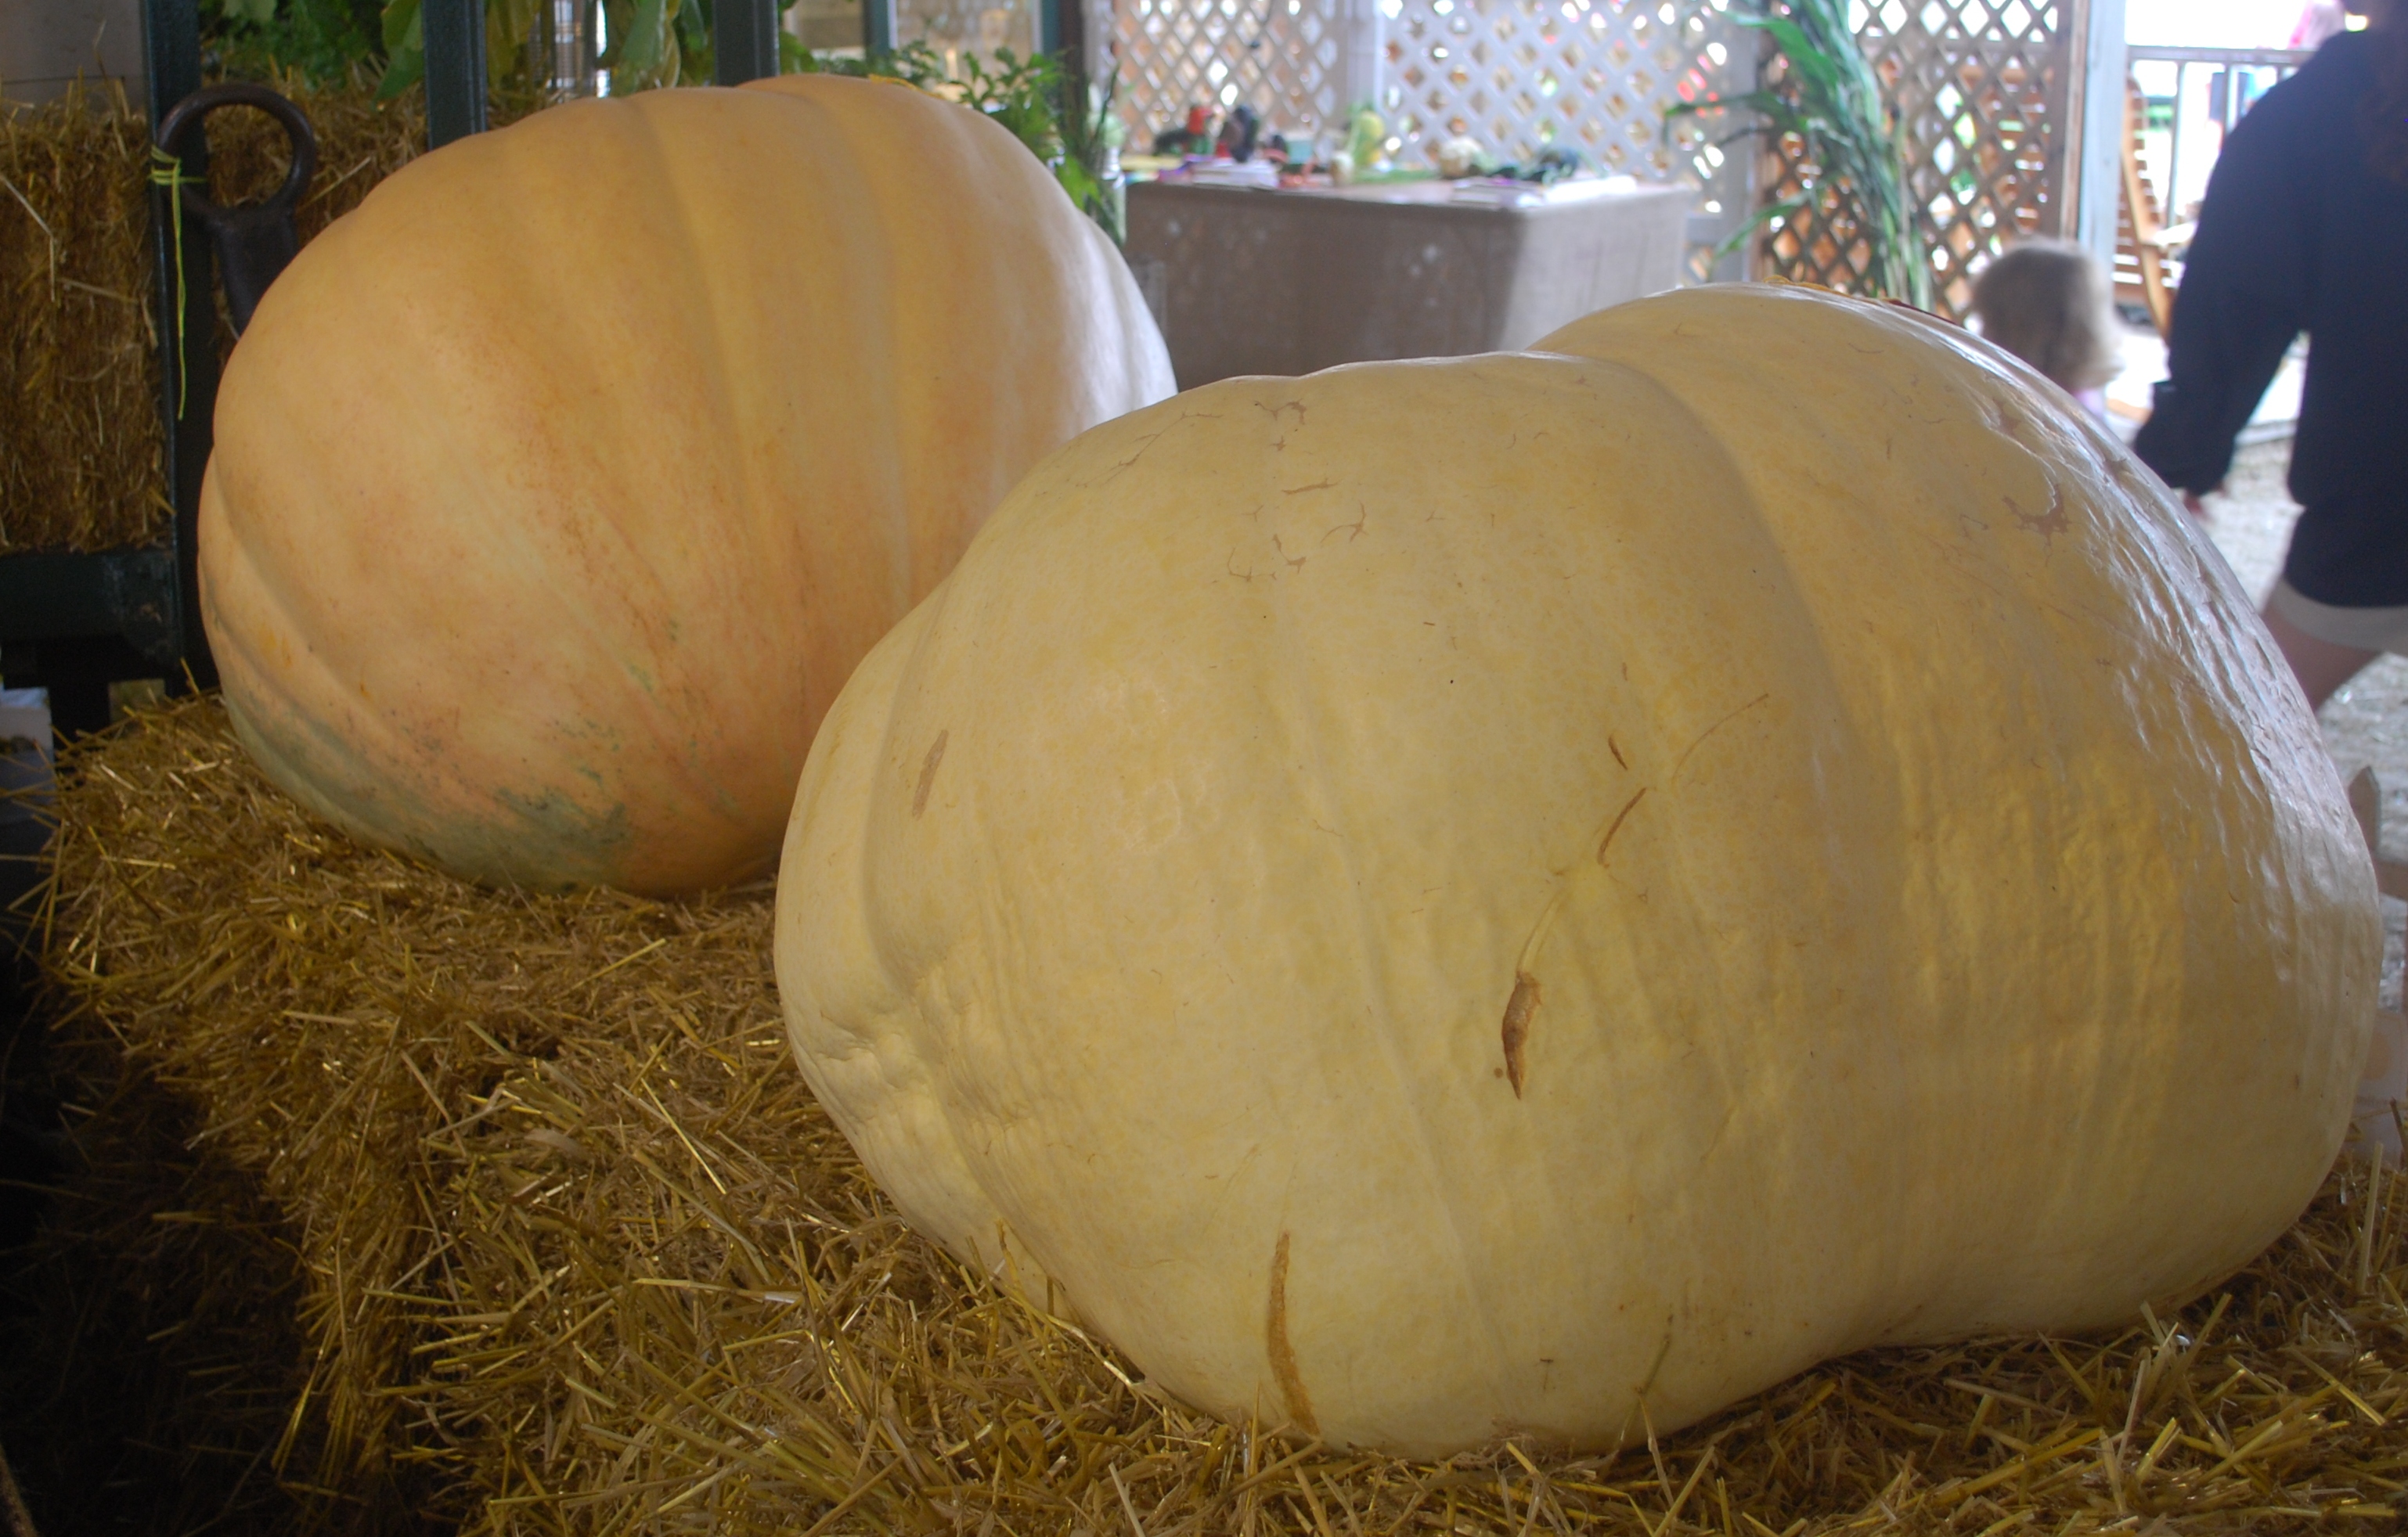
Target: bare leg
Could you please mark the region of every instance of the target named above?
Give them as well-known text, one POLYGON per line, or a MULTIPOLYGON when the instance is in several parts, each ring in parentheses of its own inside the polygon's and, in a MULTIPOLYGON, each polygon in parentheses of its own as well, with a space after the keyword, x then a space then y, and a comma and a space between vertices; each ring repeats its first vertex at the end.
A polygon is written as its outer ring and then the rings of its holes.
POLYGON ((2270 605, 2262 617, 2314 709, 2318 709, 2338 690, 2383 653, 2326 641, 2304 633, 2270 605))

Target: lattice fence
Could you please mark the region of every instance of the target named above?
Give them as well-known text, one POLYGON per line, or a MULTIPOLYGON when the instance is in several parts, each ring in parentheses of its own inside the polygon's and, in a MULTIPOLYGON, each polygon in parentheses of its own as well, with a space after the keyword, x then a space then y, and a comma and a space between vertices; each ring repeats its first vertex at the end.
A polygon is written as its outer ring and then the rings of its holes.
POLYGON ((1340 128, 1348 105, 1340 96, 1338 25, 1333 9, 1312 0, 1117 0, 1111 16, 1111 50, 1119 67, 1119 102, 1134 145, 1145 144, 1156 131, 1181 123, 1191 106, 1208 106, 1217 110, 1243 103, 1263 115, 1268 128, 1315 135, 1340 128))
MULTIPOLYGON (((1895 96, 1905 123, 1912 192, 1933 256, 1935 307, 1958 318, 1970 307, 1971 270, 2015 234, 2068 234, 2071 212, 2059 205, 2070 54, 2070 4, 2058 0, 1861 0, 1854 7, 1860 41, 1895 96)), ((1870 258, 1863 239, 1827 197, 1772 231, 1762 246, 1761 271, 1850 291, 1860 287, 1870 258)), ((1793 196, 1809 168, 1795 140, 1778 146, 1761 178, 1770 200, 1793 196)))
POLYGON ((1504 158, 1522 159, 1559 142, 1591 153, 1611 171, 1670 176, 1682 158, 1663 140, 1663 106, 1715 89, 1729 56, 1731 29, 1709 0, 1405 0, 1386 36, 1383 107, 1406 162, 1434 163, 1440 142, 1467 135, 1504 158))
MULTIPOLYGON (((1342 62, 1341 14, 1372 0, 1094 0, 1095 21, 1120 68, 1123 109, 1135 144, 1183 118, 1190 105, 1252 104, 1274 128, 1337 129, 1355 95, 1377 99, 1398 164, 1428 164, 1444 140, 1469 135, 1503 159, 1525 159, 1554 144, 1580 148, 1608 171, 1686 181, 1700 192, 1690 277, 1709 277, 1713 245, 1758 203, 1790 196, 1813 172, 1794 141, 1754 155, 1743 142, 1715 149, 1722 123, 1684 120, 1670 145, 1662 138, 1663 108, 1713 91, 1746 91, 1757 76, 1759 36, 1730 22, 1727 0, 1376 0, 1378 47, 1367 68, 1342 62)), ((1906 126, 1910 180, 1934 261, 1936 306, 1955 317, 1969 306, 1971 271, 2015 233, 2068 234, 2071 211, 2059 206, 2074 0, 1856 0, 1851 8, 1861 43, 1894 93, 1906 126)), ((1757 273, 1860 289, 1870 253, 1828 197, 1769 232, 1756 251, 1757 273)))
MULTIPOLYGON (((1733 226, 1749 203, 1748 167, 1742 150, 1715 149, 1701 127, 1684 121, 1670 144, 1662 136, 1665 106, 1752 79, 1753 57, 1723 13, 1722 0, 1382 0, 1374 78, 1350 82, 1340 63, 1340 5, 1333 0, 1113 0, 1108 23, 1121 79, 1122 110, 1136 144, 1182 119, 1189 106, 1251 104, 1275 127, 1325 133, 1343 127, 1351 89, 1376 102, 1391 129, 1390 152, 1400 165, 1430 165, 1441 142, 1462 135, 1502 159, 1527 159, 1552 144, 1577 147, 1609 171, 1686 180, 1701 189, 1699 234, 1733 226)), ((1692 276, 1703 279, 1712 264, 1712 237, 1692 252, 1692 276)))
MULTIPOLYGON (((1704 230, 1728 226, 1748 205, 1746 164, 1709 141, 1706 128, 1684 120, 1668 141, 1663 110, 1672 103, 1747 84, 1747 61, 1734 68, 1733 50, 1746 46, 1714 0, 1403 0, 1384 37, 1381 106, 1390 124, 1394 154, 1402 164, 1434 164, 1440 143, 1469 135, 1501 159, 1527 160, 1552 145, 1578 149, 1609 172, 1685 181, 1700 189, 1704 230)), ((1691 277, 1705 278, 1712 262, 1712 239, 1692 249, 1691 277)))

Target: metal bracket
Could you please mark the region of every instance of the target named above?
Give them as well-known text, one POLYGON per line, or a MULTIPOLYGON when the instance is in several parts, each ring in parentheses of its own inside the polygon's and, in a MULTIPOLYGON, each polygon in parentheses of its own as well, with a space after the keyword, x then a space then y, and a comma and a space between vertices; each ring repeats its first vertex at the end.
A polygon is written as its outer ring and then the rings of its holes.
POLYGON ((224 207, 208 199, 205 186, 181 185, 181 210, 208 230, 216 248, 236 335, 245 331, 262 295, 297 252, 298 241, 292 213, 307 191, 316 164, 316 141, 309 121, 293 102, 263 85, 238 81, 205 88, 179 101, 159 122, 156 136, 162 148, 173 154, 202 127, 208 114, 229 106, 248 106, 265 112, 281 123, 289 138, 291 156, 289 170, 280 190, 265 203, 224 207))

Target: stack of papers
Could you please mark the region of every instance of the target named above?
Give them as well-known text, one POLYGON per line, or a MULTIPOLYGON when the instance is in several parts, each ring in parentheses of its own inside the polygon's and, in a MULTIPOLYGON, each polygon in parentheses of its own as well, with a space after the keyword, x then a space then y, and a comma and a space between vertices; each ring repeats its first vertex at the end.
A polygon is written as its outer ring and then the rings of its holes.
POLYGON ((1545 201, 1545 189, 1538 184, 1499 178, 1479 178, 1459 180, 1454 183, 1450 192, 1452 202, 1491 206, 1536 206, 1545 201))
POLYGON ((1636 178, 1625 175, 1601 178, 1575 178, 1548 186, 1501 178, 1469 178, 1454 183, 1450 201, 1487 206, 1530 206, 1575 202, 1595 196, 1633 192, 1637 189, 1636 178))
POLYGON ((1194 164, 1187 175, 1193 184, 1206 186, 1277 188, 1280 167, 1266 158, 1242 163, 1217 160, 1194 164))

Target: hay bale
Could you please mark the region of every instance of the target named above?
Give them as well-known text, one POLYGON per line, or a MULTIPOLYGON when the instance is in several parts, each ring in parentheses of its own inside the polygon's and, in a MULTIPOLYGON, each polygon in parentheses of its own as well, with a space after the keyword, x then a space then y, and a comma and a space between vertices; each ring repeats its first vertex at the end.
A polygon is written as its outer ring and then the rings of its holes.
POLYGON ((251 1174, 290 1235, 302 1278, 296 1391, 271 1463, 283 1478, 366 1500, 411 1469, 434 1490, 423 1505, 481 1530, 1288 1532, 1670 1532, 2289 1530, 2388 1517, 2408 1476, 2408 1276, 2401 1179, 2344 1168, 2298 1226, 2252 1269, 2179 1315, 2094 1340, 2014 1339, 1867 1354, 1828 1364, 1681 1435, 1658 1440, 1641 1423, 1619 1455, 1573 1457, 1522 1442, 1434 1464, 1338 1453, 1268 1427, 1223 1427, 1169 1403, 1111 1351, 981 1281, 904 1229, 799 1081, 772 997, 766 889, 670 905, 604 893, 546 898, 481 890, 345 841, 274 793, 236 750, 214 700, 148 714, 69 760, 49 960, 68 1049, 109 1050, 195 1106, 194 1145, 251 1174))
POLYGON ((159 464, 163 436, 158 418, 145 172, 148 143, 144 121, 117 90, 103 98, 78 87, 46 107, 0 110, 0 554, 46 548, 94 549, 151 542, 165 526, 159 464))
MULTIPOLYGON (((117 89, 104 94, 77 88, 51 104, 0 109, 0 555, 36 549, 98 550, 150 544, 164 538, 172 518, 163 470, 148 193, 148 123, 117 89)), ((295 77, 269 81, 308 113, 320 143, 318 171, 294 220, 303 243, 356 205, 380 179, 424 149, 423 90, 380 104, 366 77, 337 88, 315 89, 295 77)), ((243 107, 211 115, 210 196, 222 205, 262 199, 277 187, 288 163, 282 131, 265 114, 243 107)), ((534 101, 496 96, 493 115, 496 126, 526 114, 534 101)), ((223 315, 216 342, 222 360, 233 344, 223 315)), ((188 222, 187 238, 206 238, 188 222)))

